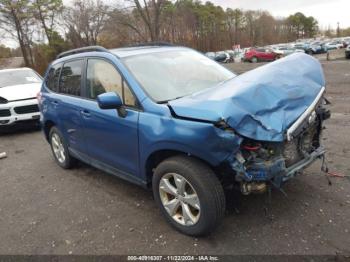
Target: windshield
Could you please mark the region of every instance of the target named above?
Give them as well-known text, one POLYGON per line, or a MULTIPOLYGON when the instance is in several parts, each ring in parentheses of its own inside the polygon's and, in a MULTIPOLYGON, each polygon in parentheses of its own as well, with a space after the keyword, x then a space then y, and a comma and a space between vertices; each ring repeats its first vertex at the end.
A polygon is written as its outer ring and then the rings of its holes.
POLYGON ((34 72, 31 70, 15 70, 11 71, 6 71, 0 72, 0 88, 10 86, 26 84, 35 83, 39 83, 42 81, 40 77, 34 72))
POLYGON ((192 94, 199 91, 212 87, 235 76, 232 72, 208 58, 192 50, 173 50, 175 51, 157 52, 132 56, 124 58, 125 64, 152 99, 159 103, 164 102, 192 94))

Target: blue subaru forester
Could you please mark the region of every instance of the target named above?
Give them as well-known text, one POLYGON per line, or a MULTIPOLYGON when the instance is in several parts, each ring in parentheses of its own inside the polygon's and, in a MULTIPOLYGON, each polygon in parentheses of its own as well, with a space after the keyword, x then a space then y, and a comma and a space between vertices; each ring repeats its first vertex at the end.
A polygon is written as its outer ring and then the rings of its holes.
POLYGON ((212 231, 224 215, 225 207, 225 188, 237 187, 244 194, 264 192, 268 187, 280 187, 286 181, 298 174, 315 160, 324 157, 325 150, 320 143, 320 138, 323 122, 331 114, 325 107, 325 82, 321 66, 317 60, 305 54, 295 54, 238 76, 216 62, 189 48, 173 46, 148 45, 109 50, 99 47, 88 47, 73 50, 60 54, 47 70, 41 92, 38 96, 41 113, 41 123, 57 164, 64 168, 71 168, 77 159, 97 168, 143 186, 152 188, 155 199, 167 221, 180 231, 189 235, 204 235, 212 231))

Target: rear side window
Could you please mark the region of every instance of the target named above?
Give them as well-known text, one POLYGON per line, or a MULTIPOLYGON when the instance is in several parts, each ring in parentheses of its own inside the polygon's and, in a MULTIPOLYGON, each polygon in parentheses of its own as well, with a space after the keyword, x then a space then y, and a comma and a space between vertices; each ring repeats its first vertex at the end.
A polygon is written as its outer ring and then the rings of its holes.
POLYGON ((58 82, 62 65, 62 62, 51 67, 49 71, 48 75, 45 82, 47 87, 51 90, 55 92, 58 92, 59 90, 58 86, 58 82))
POLYGON ((81 84, 82 69, 83 65, 83 60, 77 60, 73 61, 67 62, 63 65, 59 84, 59 89, 60 93, 77 96, 80 96, 81 84))

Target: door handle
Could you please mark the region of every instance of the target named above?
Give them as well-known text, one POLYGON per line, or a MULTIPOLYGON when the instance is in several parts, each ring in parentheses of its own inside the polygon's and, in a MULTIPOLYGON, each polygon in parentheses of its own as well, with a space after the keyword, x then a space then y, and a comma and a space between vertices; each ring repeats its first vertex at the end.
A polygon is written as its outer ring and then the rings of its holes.
POLYGON ((52 101, 52 104, 57 105, 59 104, 58 101, 52 101))
POLYGON ((81 114, 85 117, 91 117, 91 115, 89 111, 87 110, 81 110, 81 114))

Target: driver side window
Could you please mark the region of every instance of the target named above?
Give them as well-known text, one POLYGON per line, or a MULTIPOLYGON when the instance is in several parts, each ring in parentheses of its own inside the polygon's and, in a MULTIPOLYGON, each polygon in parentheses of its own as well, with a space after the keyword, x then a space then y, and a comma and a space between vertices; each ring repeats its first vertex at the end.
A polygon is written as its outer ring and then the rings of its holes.
POLYGON ((99 59, 88 59, 87 70, 87 96, 92 99, 96 99, 98 95, 108 92, 114 92, 118 94, 121 98, 126 106, 130 106, 133 107, 137 106, 136 100, 129 87, 123 79, 122 77, 113 65, 103 60, 99 59))

